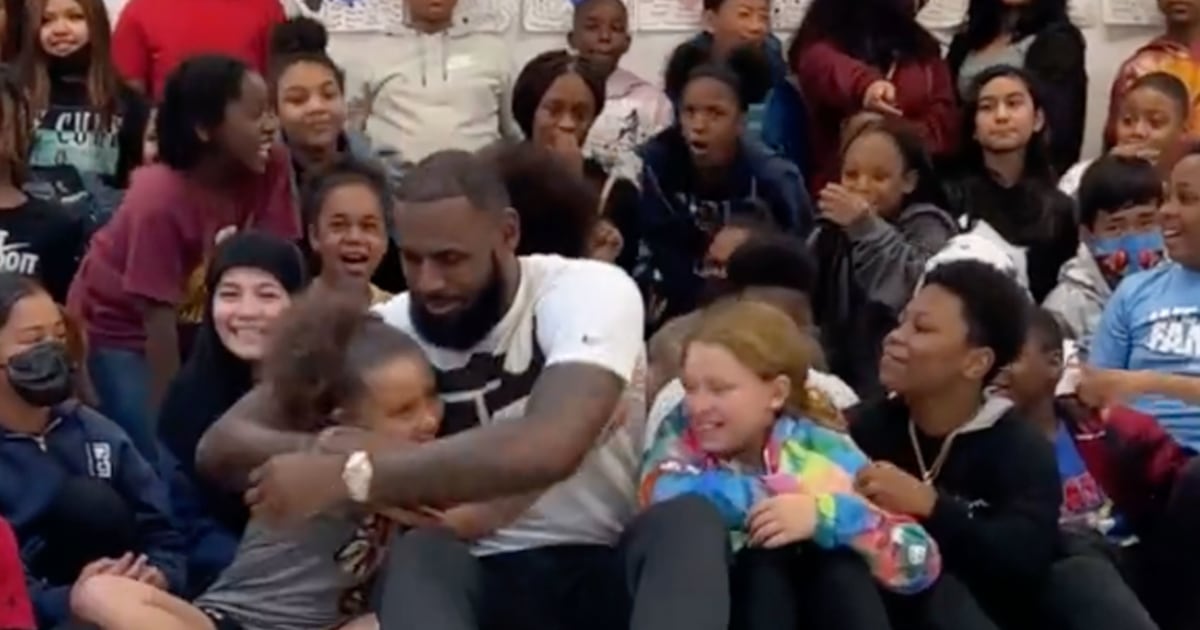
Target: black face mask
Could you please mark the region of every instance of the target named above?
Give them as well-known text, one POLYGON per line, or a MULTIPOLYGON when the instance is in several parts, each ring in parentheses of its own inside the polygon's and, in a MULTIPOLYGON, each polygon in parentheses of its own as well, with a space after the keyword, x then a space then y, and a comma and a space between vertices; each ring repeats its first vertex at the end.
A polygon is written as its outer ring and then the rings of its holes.
POLYGON ((62 343, 52 342, 43 342, 33 346, 26 350, 10 357, 5 368, 7 379, 11 388, 25 402, 36 407, 48 407, 64 402, 72 396, 74 382, 70 361, 66 347, 62 343))

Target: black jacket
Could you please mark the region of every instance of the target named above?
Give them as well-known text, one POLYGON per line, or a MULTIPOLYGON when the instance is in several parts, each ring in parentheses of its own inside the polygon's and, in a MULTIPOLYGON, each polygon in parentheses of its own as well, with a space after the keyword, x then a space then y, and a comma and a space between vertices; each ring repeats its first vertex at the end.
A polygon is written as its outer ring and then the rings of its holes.
MULTIPOLYGON (((1035 590, 1056 555, 1061 486, 1052 444, 1030 424, 1011 410, 1011 404, 1002 399, 990 399, 957 436, 935 484, 939 495, 932 514, 922 523, 940 546, 945 572, 963 581, 986 609, 996 617, 1005 617, 1015 595, 1026 596, 1021 584, 1035 590)), ((909 433, 909 411, 902 399, 894 398, 858 406, 848 411, 851 437, 870 459, 891 462, 919 479, 921 475, 909 433)), ((917 433, 925 463, 935 460, 942 442, 917 433)))

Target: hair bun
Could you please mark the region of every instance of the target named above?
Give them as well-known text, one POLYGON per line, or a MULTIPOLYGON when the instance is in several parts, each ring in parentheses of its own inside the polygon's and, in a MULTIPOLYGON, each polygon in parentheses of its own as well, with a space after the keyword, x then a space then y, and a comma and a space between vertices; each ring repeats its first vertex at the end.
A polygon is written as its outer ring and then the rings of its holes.
POLYGON ((271 53, 275 56, 311 53, 324 53, 328 44, 328 34, 324 26, 318 21, 308 17, 293 17, 274 27, 271 33, 270 44, 271 53))

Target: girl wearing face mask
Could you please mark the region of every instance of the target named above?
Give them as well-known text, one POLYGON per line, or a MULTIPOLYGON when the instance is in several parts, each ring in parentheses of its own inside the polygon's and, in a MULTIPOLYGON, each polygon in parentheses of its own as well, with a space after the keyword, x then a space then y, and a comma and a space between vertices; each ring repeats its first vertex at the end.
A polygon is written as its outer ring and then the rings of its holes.
POLYGON ((664 502, 703 499, 724 524, 736 553, 730 590, 736 600, 732 628, 799 628, 801 607, 792 596, 770 599, 758 590, 775 580, 789 581, 803 573, 804 593, 815 593, 837 581, 840 599, 853 604, 832 604, 815 597, 803 603, 805 628, 889 628, 885 613, 882 624, 865 624, 864 608, 884 607, 875 584, 890 592, 910 595, 920 593, 936 580, 941 565, 937 547, 914 521, 883 511, 852 490, 853 476, 869 462, 845 434, 841 415, 807 383, 807 346, 798 328, 786 314, 766 304, 745 299, 715 306, 690 334, 684 350, 682 376, 685 399, 657 428, 642 471, 641 502, 651 511, 664 502), (838 614, 842 608, 859 608, 854 619, 838 614))
POLYGON ((832 370, 866 398, 881 394, 877 380, 879 351, 883 337, 894 327, 897 316, 910 299, 927 261, 958 231, 954 220, 941 208, 946 205, 940 183, 919 137, 901 120, 868 123, 845 143, 839 182, 826 185, 817 202, 822 214, 811 243, 822 271, 815 294, 815 311, 832 370))
POLYGON ((111 59, 109 22, 104 0, 35 0, 29 6, 36 30, 33 44, 22 59, 22 73, 28 86, 31 106, 38 120, 28 161, 34 178, 65 203, 78 204, 93 230, 106 222, 121 200, 116 191, 127 189, 131 171, 142 163, 142 143, 149 115, 149 105, 120 79, 111 59))
POLYGON ((761 72, 752 58, 733 53, 726 64, 707 64, 707 56, 686 43, 672 54, 665 77, 668 96, 678 104, 678 122, 643 146, 642 196, 639 217, 643 238, 650 255, 648 275, 657 273, 659 292, 665 304, 662 316, 667 319, 693 310, 702 291, 701 262, 714 236, 732 215, 744 207, 745 199, 759 199, 770 209, 774 223, 783 231, 807 234, 814 213, 797 167, 744 136, 746 110, 752 97, 748 95, 761 72))
POLYGON ((1124 278, 1157 265, 1163 259, 1164 245, 1157 219, 1158 206, 1163 202, 1163 186, 1157 169, 1147 161, 1134 157, 1108 155, 1099 159, 1088 168, 1078 192, 1078 204, 1081 242, 1077 254, 1061 268, 1059 283, 1045 300, 1044 307, 1061 320, 1073 338, 1086 342, 1095 331, 1102 313, 1114 290, 1124 278))
POLYGON ((1088 81, 1084 58, 1086 46, 1083 34, 1068 18, 1068 0, 970 0, 965 25, 951 42, 947 55, 947 62, 954 78, 957 94, 966 100, 977 75, 988 67, 1003 64, 1023 68, 1038 80, 1044 91, 1044 109, 1048 124, 1054 131, 1049 141, 1050 160, 1057 173, 1062 173, 1078 160, 1083 140, 1088 81))
POLYGON ((307 275, 299 251, 289 242, 260 232, 250 231, 231 236, 218 247, 207 273, 206 286, 210 298, 190 356, 170 386, 158 419, 158 437, 165 448, 163 469, 171 471, 172 499, 178 512, 188 514, 186 531, 189 541, 189 589, 203 589, 230 560, 249 516, 239 493, 230 493, 209 483, 194 471, 195 451, 201 436, 216 419, 253 387, 271 327, 291 302, 291 296, 307 285, 307 275))
MULTIPOLYGON (((1154 72, 1141 77, 1134 82, 1115 109, 1115 120, 1112 146, 1106 147, 1110 154, 1140 158, 1156 164, 1178 146, 1189 132, 1190 97, 1187 88, 1176 76, 1163 72, 1154 72)), ((1088 159, 1075 164, 1059 180, 1059 189, 1071 196, 1076 196, 1082 177, 1094 160, 1088 159)))
MULTIPOLYGON (((368 507, 342 510, 312 518, 297 527, 280 528, 255 517, 249 524, 233 561, 213 584, 190 603, 121 576, 99 575, 77 586, 71 600, 76 616, 105 630, 267 630, 277 628, 308 630, 379 628, 362 617, 368 612, 374 578, 397 529, 395 520, 416 519, 415 514, 400 510, 388 511, 386 516, 368 507)), ((260 375, 293 431, 314 431, 334 425, 370 431, 382 443, 419 445, 434 438, 442 421, 442 404, 437 395, 433 371, 414 339, 364 310, 357 296, 320 292, 297 301, 279 321, 262 362, 260 375)), ((226 340, 232 349, 260 348, 260 335, 226 340)), ((214 304, 214 319, 219 308, 220 296, 214 304)))
POLYGON ((0 461, 5 462, 5 474, 0 475, 0 516, 10 522, 17 534, 39 627, 54 627, 70 618, 68 603, 72 584, 95 574, 122 575, 156 589, 183 588, 182 539, 172 524, 166 486, 118 426, 74 399, 74 363, 67 353, 67 330, 59 307, 36 282, 18 274, 3 271, 0 275, 0 356, 5 364, 0 390, 0 461))
MULTIPOLYGON (((290 151, 296 189, 301 190, 310 178, 349 158, 385 172, 389 181, 398 177, 400 160, 395 154, 378 155, 364 136, 347 129, 347 108, 344 73, 326 53, 328 35, 321 23, 307 17, 297 17, 275 26, 271 34, 271 55, 269 79, 273 108, 278 116, 283 138, 290 151)), ((386 253, 373 268, 372 280, 389 291, 401 291, 404 287, 399 255, 390 239, 384 239, 386 253)))
POLYGON ((631 272, 636 261, 639 238, 637 227, 638 192, 635 184, 614 171, 608 171, 596 160, 583 158, 583 148, 593 124, 605 103, 605 84, 601 66, 563 50, 545 52, 527 63, 514 82, 512 101, 513 117, 528 141, 553 151, 572 172, 584 178, 599 194, 595 213, 597 220, 593 228, 593 239, 614 241, 608 249, 612 250, 611 260, 631 272))
POLYGON ((1074 253, 1078 245, 1078 233, 1072 200, 1057 189, 1055 174, 1049 160, 1046 138, 1048 132, 1040 93, 1026 71, 1010 66, 995 66, 979 74, 964 112, 964 137, 969 137, 960 160, 961 168, 948 183, 949 211, 961 218, 966 229, 986 236, 1007 249, 1016 262, 1035 300, 1041 301, 1056 286, 1059 269, 1074 253))

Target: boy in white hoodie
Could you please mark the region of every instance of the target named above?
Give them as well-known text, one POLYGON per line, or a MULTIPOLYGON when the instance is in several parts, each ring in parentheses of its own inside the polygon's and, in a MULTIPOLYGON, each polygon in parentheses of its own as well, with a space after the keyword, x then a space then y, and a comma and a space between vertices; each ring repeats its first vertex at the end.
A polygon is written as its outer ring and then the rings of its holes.
POLYGON ((1098 158, 1084 173, 1077 193, 1081 241, 1076 255, 1061 267, 1058 284, 1045 299, 1043 306, 1065 325, 1070 335, 1085 345, 1097 326, 1105 306, 1117 285, 1127 275, 1153 267, 1162 260, 1164 245, 1155 214, 1164 197, 1161 179, 1152 163, 1141 159, 1111 155, 1098 158))
POLYGON ((357 0, 351 3, 322 0, 289 0, 290 10, 321 20, 330 32, 329 54, 347 71, 346 88, 354 123, 360 124, 374 147, 399 153, 412 164, 443 148, 476 151, 502 138, 517 139, 522 137, 511 115, 512 52, 503 35, 489 32, 465 17, 455 15, 458 0, 388 0, 357 0))

